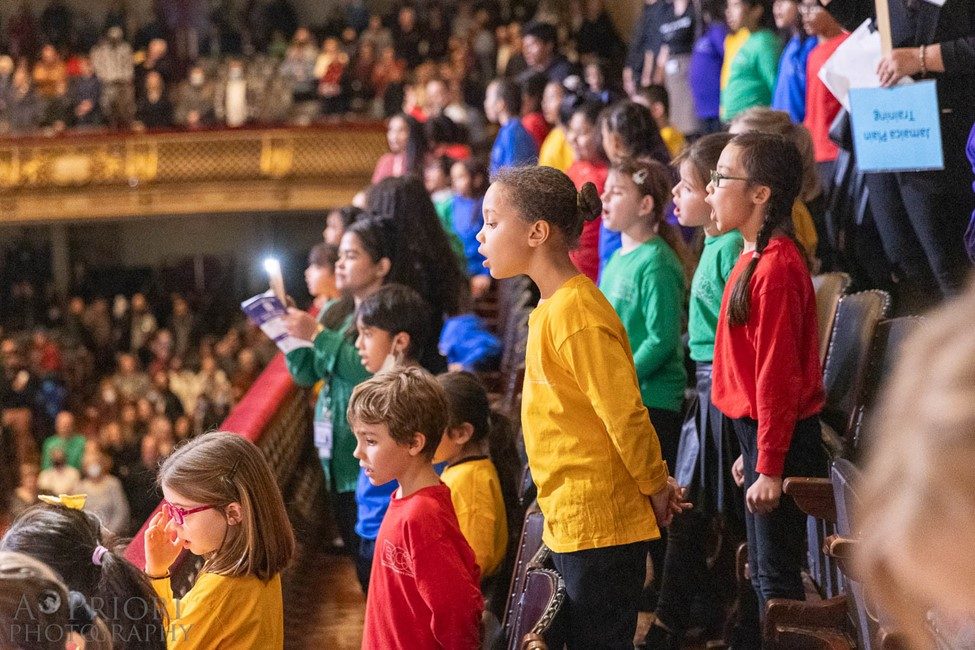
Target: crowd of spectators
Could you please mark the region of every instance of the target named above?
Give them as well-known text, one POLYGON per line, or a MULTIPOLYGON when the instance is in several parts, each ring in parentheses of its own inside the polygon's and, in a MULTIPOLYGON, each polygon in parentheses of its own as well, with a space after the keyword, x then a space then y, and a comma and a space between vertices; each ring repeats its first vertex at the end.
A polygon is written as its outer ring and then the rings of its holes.
POLYGON ((128 297, 71 298, 63 308, 54 307, 30 329, 6 329, 0 337, 0 410, 2 414, 4 467, 20 469, 4 473, 3 497, 8 499, 3 516, 14 516, 42 494, 88 494, 88 508, 98 513, 107 527, 118 534, 129 534, 142 524, 161 499, 155 484, 155 469, 179 442, 217 427, 247 390, 276 350, 260 331, 242 322, 219 336, 206 333, 185 296, 174 294, 163 304, 150 305, 143 293, 128 297))
MULTIPOLYGON (((399 110, 407 94, 407 87, 435 76, 443 80, 448 93, 478 107, 488 82, 498 74, 514 76, 533 66, 536 50, 523 51, 523 20, 534 16, 562 21, 563 50, 574 60, 598 55, 617 62, 624 46, 602 6, 602 0, 574 3, 571 15, 554 2, 420 2, 397 6, 388 14, 369 13, 361 0, 343 3, 326 24, 313 29, 299 24, 287 0, 236 11, 223 5, 207 17, 205 10, 191 30, 170 23, 162 4, 149 22, 136 28, 123 12, 110 12, 102 26, 71 10, 62 0, 50 0, 42 11, 26 2, 2 25, 0 43, 0 133, 60 132, 65 129, 123 129, 192 128, 287 123, 306 124, 315 120, 355 116, 385 118, 399 110)), ((559 75, 569 73, 560 57, 559 75)))

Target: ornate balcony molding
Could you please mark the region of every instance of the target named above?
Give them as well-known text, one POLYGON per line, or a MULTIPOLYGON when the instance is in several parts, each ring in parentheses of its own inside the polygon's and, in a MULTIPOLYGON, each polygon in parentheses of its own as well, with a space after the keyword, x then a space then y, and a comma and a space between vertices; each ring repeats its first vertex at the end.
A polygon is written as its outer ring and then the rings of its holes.
POLYGON ((72 135, 53 138, 0 139, 0 223, 48 222, 181 214, 270 211, 319 210, 348 202, 356 191, 368 184, 377 159, 386 151, 385 128, 379 123, 330 125, 312 128, 285 128, 127 134, 72 135))

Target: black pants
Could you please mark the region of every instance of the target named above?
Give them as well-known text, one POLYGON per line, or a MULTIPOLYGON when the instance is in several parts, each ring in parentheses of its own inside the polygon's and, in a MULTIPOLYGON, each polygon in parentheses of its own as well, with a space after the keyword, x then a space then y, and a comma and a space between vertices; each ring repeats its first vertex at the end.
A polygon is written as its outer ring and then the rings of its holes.
POLYGON ((355 527, 357 516, 357 509, 354 492, 334 493, 330 495, 336 525, 339 534, 345 546, 345 552, 355 559, 358 553, 359 538, 355 531, 355 527))
POLYGON ((363 593, 367 595, 375 549, 376 540, 370 539, 360 538, 357 555, 355 556, 357 577, 360 583, 363 593))
POLYGON ((667 532, 666 554, 660 579, 656 616, 670 629, 682 633, 696 623, 692 615, 695 599, 701 599, 709 616, 720 616, 724 602, 733 598, 729 586, 733 585, 733 567, 730 556, 744 537, 744 518, 741 509, 741 492, 731 477, 731 466, 739 454, 739 446, 730 421, 711 402, 711 363, 698 363, 696 370, 696 398, 691 404, 683 424, 677 464, 672 472, 682 487, 686 487, 694 508, 675 517, 667 532), (712 527, 716 522, 720 524, 723 553, 719 553, 719 560, 712 571, 708 566, 708 542, 712 537, 712 527))
POLYGON ((567 597, 565 608, 566 644, 569 650, 612 649, 632 650, 637 622, 637 606, 646 575, 647 542, 564 553, 552 553, 553 564, 565 582, 567 597))
POLYGON ((885 250, 892 262, 899 265, 906 276, 914 280, 933 276, 935 285, 930 289, 946 297, 955 293, 962 287, 969 265, 963 242, 965 228, 975 206, 975 199, 971 187, 972 180, 971 165, 965 158, 964 144, 972 127, 971 110, 956 110, 952 113, 942 115, 941 122, 945 168, 941 171, 905 172, 893 174, 867 174, 870 204, 885 250), (913 247, 914 240, 921 246, 913 247))
MULTIPOLYGON (((804 600, 805 595, 801 574, 806 552, 805 533, 806 516, 787 495, 782 494, 779 506, 767 514, 750 513, 746 507, 745 516, 749 563, 753 586, 758 599, 759 612, 763 614, 766 602, 772 598, 804 600)), ((796 476, 822 477, 826 475, 827 463, 818 416, 797 421, 785 463, 783 477, 796 476)), ((732 420, 740 444, 744 461, 745 493, 758 478, 756 467, 758 457, 757 421, 747 418, 732 420)))

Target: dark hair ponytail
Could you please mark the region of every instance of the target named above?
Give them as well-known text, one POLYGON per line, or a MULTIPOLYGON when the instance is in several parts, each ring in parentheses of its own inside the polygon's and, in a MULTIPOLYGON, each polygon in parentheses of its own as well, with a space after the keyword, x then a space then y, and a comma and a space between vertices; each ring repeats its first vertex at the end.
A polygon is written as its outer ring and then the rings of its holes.
POLYGON ((561 171, 547 166, 504 167, 494 175, 493 182, 504 187, 507 198, 527 223, 545 220, 561 232, 566 243, 570 249, 575 247, 582 232, 584 224, 598 218, 602 211, 602 205, 597 188, 592 182, 586 182, 578 192, 570 178, 561 171))
POLYGON ((124 558, 124 546, 112 535, 103 536, 100 521, 92 514, 62 506, 39 504, 25 510, 13 523, 0 544, 1 550, 21 552, 45 563, 60 574, 69 590, 79 592, 113 633, 116 648, 136 647, 165 649, 165 610, 144 573, 124 558), (100 545, 107 550, 97 552, 97 564, 95 551, 100 545), (137 611, 141 618, 134 618, 137 611))
POLYGON ((771 190, 766 209, 766 213, 757 235, 755 251, 733 288, 730 296, 728 317, 731 326, 741 326, 748 322, 750 311, 750 281, 764 251, 773 235, 780 232, 787 234, 791 231, 791 217, 793 205, 797 198, 802 184, 802 160, 796 145, 782 136, 758 133, 738 134, 728 145, 735 146, 740 152, 739 159, 750 184, 767 186, 771 190))
POLYGON ((487 438, 490 458, 498 474, 509 533, 513 534, 519 530, 517 485, 521 469, 521 464, 514 438, 514 427, 509 419, 496 411, 490 409, 487 393, 481 381, 474 375, 465 371, 444 373, 437 378, 446 392, 450 410, 448 426, 453 427, 469 422, 473 428, 471 442, 479 442, 487 438))

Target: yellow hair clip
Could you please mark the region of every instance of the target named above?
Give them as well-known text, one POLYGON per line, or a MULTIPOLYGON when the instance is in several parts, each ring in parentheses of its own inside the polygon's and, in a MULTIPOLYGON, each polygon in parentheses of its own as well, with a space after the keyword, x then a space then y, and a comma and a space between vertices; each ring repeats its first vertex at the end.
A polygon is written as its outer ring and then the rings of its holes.
POLYGON ((38 498, 45 503, 53 505, 59 505, 70 509, 81 510, 84 508, 88 494, 81 494, 73 495, 61 494, 57 496, 47 495, 39 495, 38 498))

